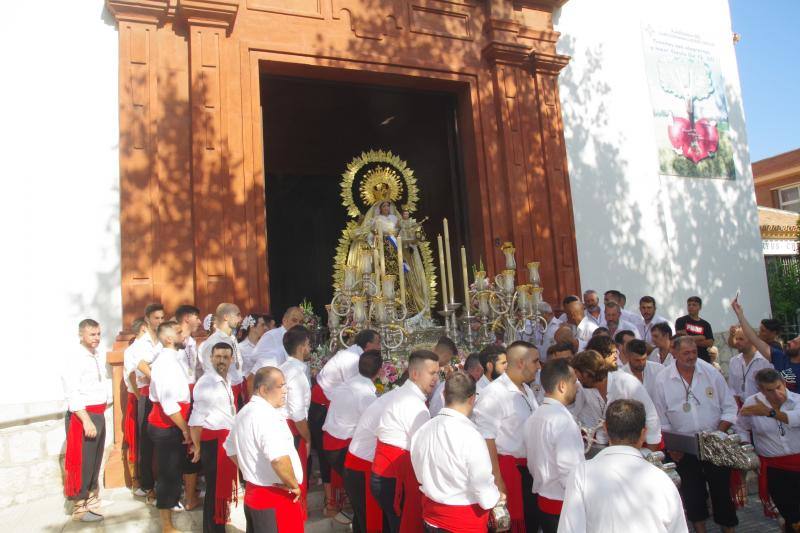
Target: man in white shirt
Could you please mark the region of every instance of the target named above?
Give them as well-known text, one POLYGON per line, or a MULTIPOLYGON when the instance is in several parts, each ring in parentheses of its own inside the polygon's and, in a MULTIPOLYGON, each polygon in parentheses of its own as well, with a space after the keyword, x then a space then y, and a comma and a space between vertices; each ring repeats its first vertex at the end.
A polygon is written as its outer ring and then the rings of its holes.
POLYGON ((492 463, 492 471, 499 491, 508 496, 508 510, 511 517, 512 529, 528 527, 530 531, 536 531, 538 524, 532 491, 532 480, 526 465, 526 454, 521 427, 538 406, 529 384, 534 381, 540 367, 538 351, 529 343, 518 341, 511 344, 506 351, 508 365, 505 373, 482 390, 474 409, 473 418, 480 433, 486 441, 492 463))
POLYGON ((241 313, 239 307, 231 303, 220 303, 215 310, 214 319, 215 330, 202 345, 200 351, 200 359, 205 372, 215 372, 211 360, 211 352, 214 345, 224 342, 230 345, 233 353, 232 362, 228 370, 228 377, 238 406, 248 392, 244 388, 244 377, 242 373, 243 362, 238 349, 238 343, 233 333, 235 329, 241 322, 241 313))
POLYGON ((193 445, 193 462, 201 461, 202 469, 206 482, 206 489, 203 512, 203 532, 224 533, 226 522, 229 516, 229 505, 232 500, 238 485, 237 469, 224 452, 222 448, 232 426, 236 410, 235 401, 228 378, 228 369, 232 361, 233 349, 228 343, 220 342, 211 347, 211 361, 215 371, 203 374, 197 382, 193 392, 193 406, 189 420, 190 434, 193 445))
POLYGON ((334 472, 343 478, 344 487, 353 508, 353 531, 366 531, 365 487, 363 476, 356 476, 350 479, 345 474, 345 464, 347 451, 358 423, 365 410, 377 399, 375 381, 380 374, 383 361, 379 350, 367 350, 359 356, 358 375, 352 377, 335 387, 330 393, 330 403, 323 429, 323 444, 324 452, 334 472))
POLYGON ((741 406, 744 400, 756 394, 759 390, 755 377, 756 373, 763 368, 773 368, 772 364, 762 356, 744 334, 742 328, 736 328, 733 338, 734 347, 741 352, 730 359, 728 371, 728 383, 737 404, 741 406))
POLYGON ((532 491, 536 497, 540 527, 544 533, 556 533, 567 479, 577 465, 584 463, 584 446, 579 427, 566 407, 574 402, 577 392, 576 377, 566 358, 547 360, 540 373, 545 396, 538 409, 528 419, 523 428, 528 470, 533 478, 532 491))
POLYGON ((255 373, 260 368, 267 366, 279 367, 287 358, 288 356, 283 346, 283 337, 288 330, 297 325, 302 325, 304 318, 304 313, 300 307, 295 306, 287 308, 283 316, 281 326, 275 329, 268 331, 261 336, 252 353, 253 366, 251 368, 251 373, 255 373))
MULTIPOLYGON (((573 413, 580 422, 590 428, 596 427, 605 416, 607 405, 618 399, 630 399, 639 401, 644 405, 647 415, 646 424, 647 428, 646 443, 653 450, 657 450, 661 442, 661 425, 658 413, 653 402, 641 382, 631 375, 624 372, 610 370, 609 360, 603 358, 601 354, 592 350, 588 350, 575 356, 571 363, 583 388, 573 408, 573 413)), ((606 445, 608 441, 606 433, 601 427, 594 436, 600 446, 606 445)))
POLYGON ((155 302, 146 306, 144 313, 144 318, 147 328, 147 333, 136 340, 130 347, 133 351, 132 358, 135 363, 135 380, 139 395, 139 399, 137 403, 137 417, 139 433, 138 448, 138 458, 139 489, 133 493, 137 496, 145 496, 149 499, 154 497, 153 443, 148 432, 148 419, 153 406, 149 396, 150 374, 150 366, 156 359, 162 348, 157 336, 157 329, 165 319, 165 313, 163 305, 155 302))
POLYGON ((639 336, 639 330, 636 324, 621 318, 621 307, 611 300, 605 307, 605 325, 609 331, 609 337, 614 338, 619 331, 631 331, 637 339, 639 336))
POLYGON ((426 525, 442 530, 469 533, 486 533, 489 513, 503 498, 497 488, 492 473, 491 462, 484 441, 473 422, 469 419, 476 399, 475 381, 464 372, 456 371, 445 382, 445 407, 434 417, 420 428, 412 438, 410 456, 414 472, 421 485, 422 499, 422 517, 426 525))
POLYGON ((508 365, 505 347, 493 344, 484 347, 479 353, 479 359, 484 371, 484 375, 476 382, 477 391, 479 392, 493 381, 501 376, 505 371, 508 365))
POLYGON ((147 334, 147 328, 143 316, 134 320, 130 329, 134 336, 129 342, 129 346, 124 350, 123 359, 123 378, 127 392, 124 405, 123 428, 124 439, 123 452, 123 464, 126 471, 126 476, 131 479, 132 491, 141 491, 139 495, 146 494, 139 488, 138 470, 137 466, 138 462, 139 431, 137 418, 138 408, 138 398, 139 392, 136 383, 135 369, 138 362, 136 358, 136 350, 132 345, 140 337, 147 334))
POLYGON ((639 302, 639 309, 642 320, 638 323, 640 338, 650 345, 654 345, 651 335, 652 328, 655 324, 662 323, 668 323, 667 319, 656 314, 656 300, 651 296, 643 296, 639 302))
POLYGON ((454 342, 449 337, 443 336, 438 339, 433 351, 439 356, 440 379, 429 400, 429 410, 432 417, 436 415, 444 406, 444 389, 445 381, 453 369, 452 363, 454 358, 458 357, 458 350, 454 342))
POLYGON ((95 522, 104 519, 99 511, 100 505, 98 485, 105 443, 105 408, 110 399, 110 376, 105 353, 98 349, 101 336, 100 324, 92 319, 84 319, 79 323, 78 330, 80 343, 72 349, 64 362, 62 380, 68 408, 65 420, 67 435, 65 462, 64 493, 73 503, 73 519, 85 522, 95 522))
POLYGON ((174 321, 167 321, 160 324, 157 331, 159 341, 163 347, 158 357, 152 364, 149 396, 153 406, 148 419, 148 432, 153 443, 156 462, 158 470, 158 481, 155 485, 156 506, 159 510, 163 531, 170 532, 175 531, 171 523, 171 510, 181 511, 185 508, 180 502, 182 481, 186 482, 186 508, 195 508, 199 503, 195 490, 196 474, 200 466, 190 462, 186 445, 191 445, 188 423, 191 398, 186 374, 178 359, 180 355, 175 348, 179 339, 178 326, 174 321))
POLYGON ((544 354, 550 346, 557 342, 555 339, 555 334, 558 329, 564 325, 563 321, 567 318, 563 315, 560 317, 555 317, 550 305, 548 304, 546 309, 549 309, 549 313, 545 315, 543 311, 543 315, 548 321, 543 333, 541 345, 537 347, 542 355, 544 354))
POLYGON ((634 400, 616 400, 607 407, 605 424, 611 445, 600 452, 596 457, 577 466, 567 482, 566 493, 557 533, 623 533, 636 532, 659 533, 687 533, 687 526, 679 494, 674 484, 664 472, 644 459, 640 451, 647 433, 645 422, 646 416, 644 406, 634 400))
POLYGON ((599 326, 605 326, 605 319, 603 306, 600 303, 599 294, 594 290, 591 289, 584 292, 583 297, 583 301, 587 318, 599 326))
POLYGON ((389 525, 389 533, 397 533, 401 527, 401 520, 414 528, 421 527, 421 501, 417 483, 410 464, 409 452, 411 439, 415 433, 430 417, 426 402, 438 382, 439 358, 433 351, 419 350, 410 353, 408 365, 408 379, 387 402, 381 415, 376 432, 377 440, 370 485, 373 494, 378 502, 389 525), (401 513, 396 513, 394 503, 397 495, 402 502, 401 513))
POLYGON ((749 433, 752 432, 754 445, 761 460, 759 494, 766 510, 771 508, 770 498, 785 521, 785 531, 790 532, 800 530, 800 395, 787 390, 783 376, 773 368, 766 368, 758 371, 755 376, 759 389, 758 393, 746 399, 738 417, 738 430, 745 440, 749 440, 749 433), (767 493, 762 490, 766 485, 767 493))
POLYGON ((608 305, 611 301, 615 303, 621 308, 621 319, 631 323, 638 327, 643 320, 641 316, 638 312, 629 311, 625 309, 626 303, 626 295, 617 290, 612 290, 614 289, 604 292, 604 305, 608 305))
POLYGON ((568 296, 563 300, 566 319, 566 323, 572 329, 579 344, 578 351, 583 351, 591 338, 593 332, 599 327, 595 321, 591 320, 585 316, 584 306, 577 296, 568 296))
POLYGON ((651 399, 654 393, 654 386, 665 367, 659 363, 653 361, 649 361, 647 357, 647 345, 643 340, 633 339, 627 342, 625 349, 628 355, 628 363, 623 366, 622 370, 627 373, 632 375, 642 383, 651 399))
POLYGON ((304 480, 302 465, 281 409, 285 404, 287 391, 286 382, 281 371, 274 367, 264 367, 256 372, 253 383, 253 394, 247 405, 236 415, 232 430, 224 445, 226 453, 238 466, 246 483, 244 502, 248 532, 267 533, 302 532, 304 527, 304 510, 300 500, 302 493, 300 485, 304 480))
MULTIPOLYGON (((659 414, 663 430, 688 434, 694 434, 704 431, 727 431, 736 420, 737 405, 724 378, 712 365, 698 359, 697 345, 692 337, 680 336, 673 341, 676 362, 665 370, 655 385, 653 399, 659 414)), ((670 450, 669 455, 677 462, 677 470, 681 478, 680 491, 688 519, 692 522, 696 531, 706 532, 705 522, 709 515, 707 501, 710 492, 714 521, 722 527, 723 531, 732 532, 738 521, 730 490, 730 469, 699 460, 698 456, 670 450)))
POLYGON ((365 329, 356 334, 352 345, 336 353, 324 366, 316 377, 316 381, 311 391, 311 404, 309 410, 309 427, 312 441, 312 447, 316 450, 319 461, 320 473, 325 493, 325 515, 331 517, 336 517, 341 509, 341 505, 344 494, 344 484, 342 479, 336 471, 332 471, 324 451, 323 434, 323 426, 325 422, 330 402, 328 394, 341 384, 358 374, 359 359, 361 354, 369 350, 381 350, 381 337, 375 330, 365 329))
POLYGON ((258 342, 264 333, 275 328, 275 320, 271 316, 263 314, 251 313, 244 318, 240 327, 240 331, 244 330, 246 334, 245 338, 238 344, 240 353, 243 361, 243 375, 248 377, 255 361, 253 357, 253 353, 258 342))
POLYGON ((480 358, 478 353, 472 353, 467 356, 464 362, 463 370, 476 382, 476 387, 478 382, 484 375, 484 369, 480 362, 480 358))
POLYGON ((653 325, 650 331, 653 344, 655 347, 648 356, 648 360, 662 364, 665 368, 675 363, 672 353, 672 341, 673 331, 670 325, 664 322, 653 325))
POLYGON ((197 344, 193 336, 201 325, 200 311, 196 306, 184 304, 178 307, 175 313, 175 320, 178 324, 182 341, 183 347, 179 352, 181 356, 178 360, 184 368, 191 390, 199 377, 202 375, 203 371, 202 365, 199 361, 199 357, 197 344))
POLYGON ((628 355, 626 348, 627 343, 632 340, 638 340, 633 331, 629 330, 618 330, 614 337, 614 341, 617 347, 617 358, 618 356, 617 366, 622 367, 628 363, 628 355))
POLYGON ((311 351, 311 334, 308 329, 300 324, 289 329, 284 336, 283 340, 284 348, 290 357, 278 368, 282 371, 287 387, 286 404, 284 408, 287 422, 294 439, 294 443, 303 466, 303 477, 305 481, 301 483, 304 499, 306 498, 308 477, 306 469, 310 439, 308 417, 311 395, 310 384, 305 372, 306 366, 304 361, 311 351))

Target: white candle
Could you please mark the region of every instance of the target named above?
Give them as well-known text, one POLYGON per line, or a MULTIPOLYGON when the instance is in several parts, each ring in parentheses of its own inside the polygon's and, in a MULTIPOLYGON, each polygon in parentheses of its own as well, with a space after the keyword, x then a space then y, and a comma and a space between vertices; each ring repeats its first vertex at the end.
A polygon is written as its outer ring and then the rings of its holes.
POLYGON ((447 270, 447 276, 449 300, 450 303, 455 303, 452 268, 451 252, 450 247, 449 231, 447 219, 443 218, 444 234, 444 240, 447 270))
POLYGON ((447 296, 447 281, 446 276, 444 254, 442 236, 437 234, 438 247, 439 255, 440 275, 441 279, 441 288, 443 309, 445 308, 448 301, 447 296))
POLYGON ((403 258, 403 252, 402 237, 399 233, 397 237, 398 249, 398 268, 399 270, 398 275, 400 296, 400 300, 403 305, 405 305, 405 283, 404 279, 403 258))
POLYGON ((468 269, 465 247, 463 245, 461 248, 462 276, 463 274, 464 300, 464 308, 467 313, 469 313, 469 292, 468 269))
POLYGON ((385 266, 384 245, 384 241, 382 229, 379 227, 378 233, 379 243, 380 270, 379 272, 381 280, 385 273, 385 266))

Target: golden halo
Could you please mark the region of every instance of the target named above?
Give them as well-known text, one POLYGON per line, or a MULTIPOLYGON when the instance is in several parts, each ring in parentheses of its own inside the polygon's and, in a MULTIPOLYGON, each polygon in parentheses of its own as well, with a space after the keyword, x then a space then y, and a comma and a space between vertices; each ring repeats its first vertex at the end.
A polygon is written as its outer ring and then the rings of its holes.
POLYGON ((400 179, 397 173, 390 168, 382 166, 378 166, 367 173, 362 181, 360 188, 360 194, 363 201, 368 205, 372 205, 376 203, 386 201, 397 202, 401 197, 401 188, 400 179))
MULTIPOLYGON (((408 167, 406 162, 389 151, 379 150, 370 150, 361 154, 353 159, 347 166, 346 170, 342 175, 342 188, 341 195, 343 200, 342 204, 347 210, 349 216, 356 219, 361 213, 355 201, 353 194, 353 186, 358 174, 364 166, 377 163, 384 163, 387 167, 378 167, 383 169, 382 173, 386 175, 389 170, 394 173, 394 179, 380 178, 387 182, 387 186, 391 188, 389 181, 394 181, 398 189, 396 194, 398 201, 402 196, 402 188, 404 184, 406 191, 406 201, 405 206, 412 214, 415 210, 418 199, 418 190, 413 171, 408 167)), ((375 204, 364 199, 365 190, 369 193, 370 189, 365 189, 365 184, 361 183, 358 187, 362 197, 369 206, 375 204)), ((369 172, 368 176, 373 175, 377 169, 369 172)), ((361 175, 360 180, 367 179, 361 175)), ((385 190, 380 192, 385 195, 385 190)))

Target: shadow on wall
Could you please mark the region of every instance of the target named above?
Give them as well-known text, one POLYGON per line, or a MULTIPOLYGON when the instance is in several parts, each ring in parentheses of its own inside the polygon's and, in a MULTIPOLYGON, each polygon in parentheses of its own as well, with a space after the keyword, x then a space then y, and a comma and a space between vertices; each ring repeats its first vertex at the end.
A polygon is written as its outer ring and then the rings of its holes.
MULTIPOLYGON (((660 312, 672 320, 683 313, 686 297, 696 293, 703 298, 705 311, 719 317, 730 316, 728 304, 745 279, 754 281, 753 273, 764 275, 753 190, 741 182, 751 178, 740 171, 749 165, 744 142, 737 138, 737 129, 743 125, 742 104, 735 90, 726 87, 737 174, 736 181, 663 177, 658 175, 656 153, 644 155, 651 160, 652 173, 642 176, 631 174, 631 156, 624 151, 631 146, 630 138, 637 135, 652 135, 652 129, 640 132, 623 133, 605 105, 615 99, 614 89, 603 77, 604 50, 602 45, 590 47, 580 46, 572 36, 561 36, 559 51, 581 59, 582 69, 567 67, 560 76, 560 90, 569 156, 569 170, 583 280, 605 280, 603 287, 583 287, 601 290, 616 288, 628 294, 628 308, 635 309, 641 296, 651 293, 660 303, 660 312), (650 179, 656 189, 650 197, 653 203, 639 202, 631 191, 632 181, 650 179), (602 271, 598 276, 590 273, 597 269, 602 271), (610 130, 615 137, 607 138, 610 130)), ((757 294, 748 301, 761 303, 757 294)), ((712 323, 716 330, 728 324, 712 323)))

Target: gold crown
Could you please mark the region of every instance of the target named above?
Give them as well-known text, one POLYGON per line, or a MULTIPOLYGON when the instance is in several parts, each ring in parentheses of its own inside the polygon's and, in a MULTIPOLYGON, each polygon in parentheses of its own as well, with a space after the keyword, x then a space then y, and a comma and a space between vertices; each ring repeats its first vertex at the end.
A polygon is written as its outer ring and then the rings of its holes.
POLYGON ((370 205, 384 201, 396 201, 400 199, 401 193, 401 188, 400 177, 394 170, 388 167, 378 166, 367 173, 360 187, 360 195, 365 204, 370 205))

